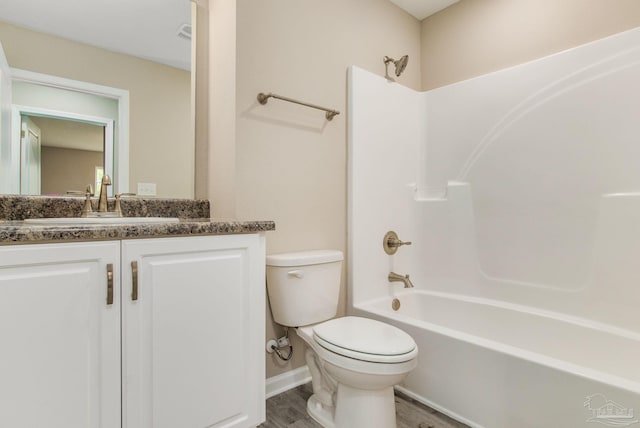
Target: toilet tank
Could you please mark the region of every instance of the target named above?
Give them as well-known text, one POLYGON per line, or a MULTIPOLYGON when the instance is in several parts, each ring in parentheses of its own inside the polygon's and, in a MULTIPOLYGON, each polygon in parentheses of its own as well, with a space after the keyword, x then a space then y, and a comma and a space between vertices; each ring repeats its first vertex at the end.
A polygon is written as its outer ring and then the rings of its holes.
POLYGON ((337 250, 315 250, 268 255, 266 259, 267 289, 274 322, 284 326, 295 327, 321 322, 332 318, 337 314, 341 277, 341 269, 343 254, 337 250))

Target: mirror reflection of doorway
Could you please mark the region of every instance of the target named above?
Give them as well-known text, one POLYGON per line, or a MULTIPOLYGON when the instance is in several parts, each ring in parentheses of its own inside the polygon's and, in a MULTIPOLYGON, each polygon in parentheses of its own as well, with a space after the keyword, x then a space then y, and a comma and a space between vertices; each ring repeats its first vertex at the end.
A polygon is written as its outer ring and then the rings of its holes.
POLYGON ((41 190, 41 129, 27 116, 22 116, 21 121, 20 156, 20 190, 22 194, 31 195, 39 195, 41 190))
MULTIPOLYGON (((100 148, 91 148, 86 150, 103 152, 104 161, 102 165, 104 173, 112 178, 113 184, 108 190, 110 197, 121 188, 127 188, 128 178, 128 93, 114 88, 99 86, 84 82, 74 81, 12 68, 11 103, 11 140, 8 152, 11 157, 7 176, 11 178, 12 185, 2 189, 7 193, 35 194, 35 190, 21 190, 21 162, 20 157, 22 120, 23 116, 35 117, 37 122, 47 118, 59 118, 68 119, 70 124, 79 122, 100 125, 105 129, 98 134, 101 138, 100 148)), ((40 194, 58 195, 64 193, 68 190, 84 190, 88 184, 95 182, 91 179, 85 183, 78 183, 66 189, 61 186, 51 187, 45 184, 54 182, 44 176, 40 194)), ((67 147, 58 142, 50 143, 51 132, 43 130, 45 147, 67 147)))
POLYGON ((64 195, 67 191, 84 190, 90 183, 93 187, 104 169, 105 126, 97 124, 57 117, 43 117, 22 114, 21 119, 21 154, 21 194, 64 195))

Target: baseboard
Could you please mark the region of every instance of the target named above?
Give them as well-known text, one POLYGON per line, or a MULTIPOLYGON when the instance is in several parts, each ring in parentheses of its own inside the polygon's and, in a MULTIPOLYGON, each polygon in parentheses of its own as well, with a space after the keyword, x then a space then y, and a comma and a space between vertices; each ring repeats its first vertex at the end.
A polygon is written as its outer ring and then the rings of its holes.
POLYGON ((265 390, 267 399, 274 396, 308 382, 312 379, 308 368, 305 364, 305 366, 266 379, 265 390))

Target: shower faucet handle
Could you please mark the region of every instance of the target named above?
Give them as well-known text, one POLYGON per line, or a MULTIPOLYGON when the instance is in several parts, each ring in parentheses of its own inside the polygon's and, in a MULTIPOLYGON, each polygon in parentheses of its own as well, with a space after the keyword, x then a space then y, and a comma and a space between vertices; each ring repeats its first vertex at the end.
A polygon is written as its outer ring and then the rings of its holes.
POLYGON ((395 254, 397 250, 400 246, 407 245, 412 245, 411 241, 404 242, 399 239, 395 231, 390 231, 385 234, 383 241, 383 248, 385 252, 390 255, 395 254))

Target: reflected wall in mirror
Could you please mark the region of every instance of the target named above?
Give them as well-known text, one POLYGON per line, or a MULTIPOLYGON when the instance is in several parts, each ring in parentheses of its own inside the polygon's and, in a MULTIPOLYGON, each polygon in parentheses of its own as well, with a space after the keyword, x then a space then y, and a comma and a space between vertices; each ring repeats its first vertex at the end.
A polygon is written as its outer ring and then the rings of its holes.
MULTIPOLYGON (((192 198, 194 193, 194 114, 191 100, 190 43, 183 25, 190 23, 192 7, 189 0, 140 0, 133 9, 130 3, 123 5, 122 16, 116 13, 117 3, 106 0, 87 0, 79 7, 66 7, 58 2, 43 2, 32 0, 3 0, 0 10, 0 39, 9 67, 127 91, 129 95, 129 115, 121 120, 128 122, 129 130, 127 138, 129 145, 124 163, 128 162, 128 183, 113 186, 117 192, 137 192, 137 183, 156 183, 157 196, 168 197, 192 198), (37 28, 20 21, 25 15, 49 14, 46 19, 40 19, 48 28, 37 28), (132 54, 122 53, 118 43, 136 50, 132 54), (170 45, 174 54, 166 55, 161 51, 170 45), (145 36, 140 35, 140 22, 145 22, 145 36), (79 27, 86 27, 91 35, 78 32, 79 27), (79 22, 92 22, 88 25, 73 25, 79 22), (95 15, 103 22, 94 23, 95 15), (91 39, 98 34, 102 41, 91 39), (58 28, 54 25, 59 18, 58 28), (183 50, 179 56, 174 53, 183 50)), ((6 144, 2 144, 0 154, 0 188, 5 189, 13 167, 8 165, 6 144)), ((67 190, 83 190, 88 183, 84 178, 67 190)), ((120 125, 117 115, 114 124, 116 143, 120 125)), ((0 139, 4 143, 6 129, 0 124, 0 139)), ((116 159, 113 165, 115 176, 120 165, 116 159)), ((59 193, 63 190, 56 187, 51 193, 59 193)), ((41 192, 47 192, 48 187, 43 184, 41 192)), ((110 156, 118 156, 116 147, 110 156)), ((0 99, 4 95, 0 83, 0 99)), ((19 104, 15 98, 11 104, 19 104)), ((97 113, 86 113, 93 117, 97 113)), ((103 165, 108 170, 106 161, 103 165)))
POLYGON ((95 190, 104 172, 104 148, 105 126, 77 121, 54 118, 25 116, 34 122, 41 131, 41 194, 54 195, 64 194, 68 189, 80 191, 84 188, 77 188, 77 183, 83 183, 90 184, 95 190))

